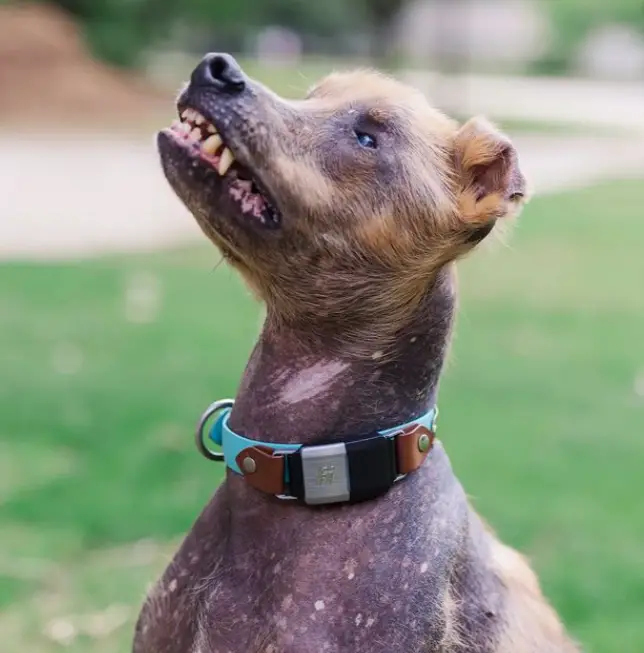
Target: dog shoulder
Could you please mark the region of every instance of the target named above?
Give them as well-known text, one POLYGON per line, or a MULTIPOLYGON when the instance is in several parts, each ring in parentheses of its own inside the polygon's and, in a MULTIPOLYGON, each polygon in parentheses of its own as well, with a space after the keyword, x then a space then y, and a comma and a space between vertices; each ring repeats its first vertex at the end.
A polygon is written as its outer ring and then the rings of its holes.
POLYGON ((544 596, 536 575, 523 555, 503 544, 492 535, 491 556, 491 565, 506 591, 505 608, 501 628, 494 653, 578 653, 580 649, 569 639, 559 618, 544 596))

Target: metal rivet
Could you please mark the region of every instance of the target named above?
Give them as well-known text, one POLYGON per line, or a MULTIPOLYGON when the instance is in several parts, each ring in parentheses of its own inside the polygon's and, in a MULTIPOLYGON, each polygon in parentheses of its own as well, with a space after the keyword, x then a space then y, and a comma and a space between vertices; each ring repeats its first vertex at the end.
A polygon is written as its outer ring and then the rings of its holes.
POLYGON ((425 432, 418 438, 418 448, 420 452, 424 453, 429 450, 430 444, 430 438, 425 432))
POLYGON ((245 457, 242 462, 242 468, 245 474, 251 474, 255 472, 257 468, 256 463, 254 459, 250 457, 245 457))

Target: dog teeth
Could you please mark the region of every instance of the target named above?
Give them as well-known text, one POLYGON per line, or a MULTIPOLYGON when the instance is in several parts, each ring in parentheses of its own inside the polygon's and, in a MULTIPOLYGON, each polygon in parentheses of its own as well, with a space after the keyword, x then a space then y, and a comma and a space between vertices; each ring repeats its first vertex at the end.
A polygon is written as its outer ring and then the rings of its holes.
POLYGON ((234 156, 229 148, 225 147, 222 152, 220 159, 217 166, 217 170, 220 176, 224 176, 234 161, 234 156))
POLYGON ((219 134, 215 133, 207 138, 202 145, 202 151, 207 154, 214 155, 219 148, 223 145, 223 141, 219 134))
POLYGON ((173 131, 186 137, 191 130, 191 128, 188 123, 176 120, 172 122, 171 128, 173 131))
POLYGON ((235 158, 231 150, 225 146, 224 142, 216 127, 207 120, 204 116, 194 109, 186 108, 180 113, 181 121, 173 123, 173 130, 182 133, 187 140, 192 143, 200 143, 202 153, 212 157, 223 147, 220 157, 211 162, 216 168, 219 175, 223 176, 227 173, 234 162, 235 158))

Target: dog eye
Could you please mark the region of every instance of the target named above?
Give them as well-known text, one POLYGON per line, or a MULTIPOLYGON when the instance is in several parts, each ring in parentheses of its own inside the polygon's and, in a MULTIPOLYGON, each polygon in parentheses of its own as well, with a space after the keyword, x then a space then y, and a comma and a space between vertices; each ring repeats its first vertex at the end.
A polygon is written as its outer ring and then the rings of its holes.
POLYGON ((371 149, 377 149, 377 143, 375 138, 369 134, 356 130, 354 133, 359 144, 363 147, 371 149))

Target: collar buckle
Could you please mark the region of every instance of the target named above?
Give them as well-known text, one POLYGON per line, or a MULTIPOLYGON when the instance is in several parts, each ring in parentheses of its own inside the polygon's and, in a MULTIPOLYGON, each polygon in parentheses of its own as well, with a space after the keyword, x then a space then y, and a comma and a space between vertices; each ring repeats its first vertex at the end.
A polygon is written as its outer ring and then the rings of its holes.
POLYGON ((349 464, 347 449, 344 443, 332 444, 302 447, 300 451, 301 458, 302 482, 304 493, 304 501, 308 504, 312 505, 344 502, 350 500, 349 464))
POLYGON ((353 503, 374 498, 383 494, 392 487, 398 478, 394 438, 376 433, 348 441, 321 445, 303 446, 296 452, 286 455, 286 463, 288 474, 288 485, 290 493, 310 505, 349 502, 353 503))

